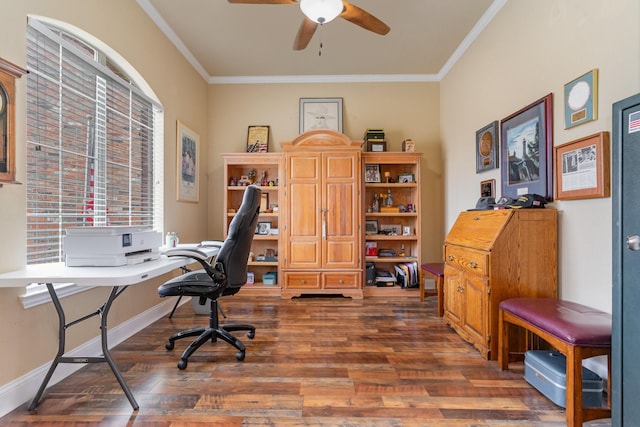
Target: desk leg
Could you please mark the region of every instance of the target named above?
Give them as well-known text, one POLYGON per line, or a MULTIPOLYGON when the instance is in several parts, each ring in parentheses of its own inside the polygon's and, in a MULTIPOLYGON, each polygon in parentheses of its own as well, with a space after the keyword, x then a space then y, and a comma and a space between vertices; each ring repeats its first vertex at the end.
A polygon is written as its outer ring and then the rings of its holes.
POLYGON ((47 283, 46 285, 59 318, 59 335, 58 350, 54 359, 46 375, 28 409, 30 411, 34 410, 38 405, 45 390, 53 374, 59 363, 84 363, 107 362, 134 410, 138 410, 139 406, 111 356, 108 348, 107 317, 110 308, 113 302, 127 287, 121 289, 117 286, 113 287, 105 304, 95 312, 67 324, 66 323, 64 310, 60 302, 54 287, 52 283, 47 283), (64 357, 66 336, 66 328, 96 315, 101 315, 101 338, 103 357, 64 357))
POLYGON ((134 410, 138 410, 139 406, 136 401, 133 395, 121 374, 116 364, 111 357, 108 346, 107 321, 107 316, 112 303, 115 299, 126 287, 122 288, 122 290, 118 293, 118 287, 113 287, 109 297, 104 307, 101 319, 101 329, 102 347, 104 358, 109 365, 113 373, 134 410))

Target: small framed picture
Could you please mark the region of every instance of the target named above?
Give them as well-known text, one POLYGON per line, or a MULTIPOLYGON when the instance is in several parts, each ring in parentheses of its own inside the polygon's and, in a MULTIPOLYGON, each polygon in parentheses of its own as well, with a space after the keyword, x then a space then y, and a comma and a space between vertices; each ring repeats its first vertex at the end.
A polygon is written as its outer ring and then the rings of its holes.
POLYGON ((377 220, 366 220, 365 227, 365 234, 367 235, 371 235, 378 234, 378 224, 377 220))
POLYGON ((398 183, 410 183, 414 182, 415 179, 413 174, 399 174, 398 177, 398 183))
POLYGON ((499 145, 498 121, 494 121, 476 132, 476 174, 487 170, 498 168, 499 145))
POLYGON ((381 182, 381 178, 380 165, 376 164, 367 164, 365 167, 365 182, 370 183, 379 183, 381 182))
POLYGON ((404 226, 403 229, 403 236, 408 236, 412 234, 411 231, 411 226, 404 226))
POLYGON ((269 126, 248 126, 247 145, 247 152, 268 152, 269 130, 270 130, 269 126))
POLYGON ((258 222, 255 234, 262 235, 268 235, 270 234, 271 226, 271 222, 258 222))
POLYGON ((495 179, 489 179, 491 180, 487 180, 481 181, 480 186, 480 197, 494 197, 495 199, 495 179))

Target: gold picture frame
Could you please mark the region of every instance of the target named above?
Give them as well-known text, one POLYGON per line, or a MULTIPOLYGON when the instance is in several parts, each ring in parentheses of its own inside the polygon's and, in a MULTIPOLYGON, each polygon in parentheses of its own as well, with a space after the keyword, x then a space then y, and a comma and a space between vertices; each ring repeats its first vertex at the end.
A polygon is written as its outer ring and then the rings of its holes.
POLYGON ((200 139, 199 135, 179 121, 177 121, 177 151, 176 155, 177 159, 177 200, 180 201, 199 203, 199 166, 200 148, 199 150, 200 139))
POLYGON ((609 132, 605 131, 575 140, 565 144, 555 147, 555 186, 556 198, 560 200, 568 200, 610 197, 610 141, 609 132))

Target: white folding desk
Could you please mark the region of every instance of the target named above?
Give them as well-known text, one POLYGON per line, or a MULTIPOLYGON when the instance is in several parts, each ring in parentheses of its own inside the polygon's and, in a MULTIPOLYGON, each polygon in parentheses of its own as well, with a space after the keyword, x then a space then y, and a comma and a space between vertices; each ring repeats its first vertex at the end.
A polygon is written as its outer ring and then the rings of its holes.
MULTIPOLYGON (((109 352, 107 334, 107 321, 108 313, 113 302, 128 286, 137 284, 193 263, 193 259, 186 257, 169 257, 162 255, 159 259, 138 264, 114 267, 68 267, 63 263, 53 263, 27 266, 23 269, 5 273, 0 273, 0 287, 23 287, 35 283, 46 285, 59 318, 59 336, 58 351, 36 395, 30 405, 28 410, 33 410, 38 404, 46 387, 59 363, 86 363, 107 362, 134 410, 138 410, 139 406, 109 352), (95 311, 66 324, 64 309, 61 304, 54 286, 55 283, 74 283, 79 286, 107 286, 112 288, 105 303, 95 311), (101 339, 103 356, 77 357, 65 357, 65 333, 67 328, 97 315, 101 315, 101 339)), ((216 255, 219 248, 215 247, 201 247, 197 245, 180 245, 180 248, 196 248, 211 257, 216 255)))

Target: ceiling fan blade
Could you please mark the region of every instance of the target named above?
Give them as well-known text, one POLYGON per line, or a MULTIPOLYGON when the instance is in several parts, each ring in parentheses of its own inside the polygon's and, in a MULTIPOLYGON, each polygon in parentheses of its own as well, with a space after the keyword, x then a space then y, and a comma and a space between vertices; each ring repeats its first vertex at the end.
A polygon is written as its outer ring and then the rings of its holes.
POLYGON ((319 23, 317 23, 305 17, 299 29, 294 42, 293 50, 301 50, 305 49, 313 36, 319 23))
POLYGON ((387 34, 390 30, 390 27, 374 16, 362 9, 348 2, 343 0, 344 10, 339 16, 363 28, 378 34, 383 35, 387 34))
POLYGON ((228 0, 229 3, 242 4, 299 4, 299 0, 228 0))

